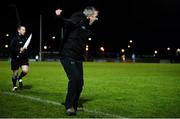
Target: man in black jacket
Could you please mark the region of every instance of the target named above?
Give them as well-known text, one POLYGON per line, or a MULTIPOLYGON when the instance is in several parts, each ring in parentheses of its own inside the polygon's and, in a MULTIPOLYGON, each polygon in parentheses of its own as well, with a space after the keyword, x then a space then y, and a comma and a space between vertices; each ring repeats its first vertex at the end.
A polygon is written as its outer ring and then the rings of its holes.
MULTIPOLYGON (((75 115, 77 110, 79 98, 82 91, 84 81, 83 76, 83 65, 82 63, 84 59, 85 52, 86 40, 88 39, 90 31, 89 30, 89 26, 93 24, 98 18, 97 19, 98 14, 98 10, 93 7, 89 6, 91 7, 87 7, 81 12, 77 12, 72 15, 69 19, 65 19, 61 17, 60 17, 63 23, 63 32, 64 30, 63 39, 61 45, 60 51, 61 59, 60 57, 61 63, 66 73, 69 80, 68 84, 68 88, 65 102, 66 112, 69 115, 75 115)), ((60 16, 62 11, 61 9, 57 9, 55 12, 57 16, 60 16)))
POLYGON ((11 69, 13 73, 12 78, 13 87, 13 91, 16 91, 17 89, 16 83, 18 79, 19 84, 19 88, 22 88, 23 84, 22 82, 22 78, 28 73, 28 69, 29 65, 28 60, 28 56, 27 49, 24 49, 23 46, 25 44, 26 40, 25 36, 26 30, 25 26, 18 26, 17 31, 18 32, 12 39, 10 44, 11 60, 11 69), (22 71, 18 77, 18 71, 21 66, 22 71))

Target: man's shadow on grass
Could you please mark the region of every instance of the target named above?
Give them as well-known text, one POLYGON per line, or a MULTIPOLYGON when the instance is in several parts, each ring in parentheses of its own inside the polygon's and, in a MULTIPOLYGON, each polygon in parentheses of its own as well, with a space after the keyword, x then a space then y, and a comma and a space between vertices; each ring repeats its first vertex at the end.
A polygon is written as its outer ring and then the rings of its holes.
POLYGON ((22 89, 32 89, 32 85, 23 85, 22 89))
POLYGON ((81 108, 83 108, 83 104, 88 103, 86 102, 92 101, 92 99, 82 98, 80 98, 78 103, 78 107, 81 108))
MULTIPOLYGON (((81 109, 83 108, 83 104, 88 103, 86 102, 92 101, 92 99, 82 98, 80 98, 78 104, 78 108, 82 108, 81 109)), ((65 102, 61 103, 61 104, 65 106, 65 102)))

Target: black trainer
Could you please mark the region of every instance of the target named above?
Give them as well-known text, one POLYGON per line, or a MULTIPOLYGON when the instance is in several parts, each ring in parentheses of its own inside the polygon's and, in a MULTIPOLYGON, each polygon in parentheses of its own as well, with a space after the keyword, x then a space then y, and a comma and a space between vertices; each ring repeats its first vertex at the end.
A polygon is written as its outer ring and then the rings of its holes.
POLYGON ((13 91, 17 91, 17 87, 15 85, 12 90, 13 91))
POLYGON ((76 115, 76 112, 74 108, 70 108, 66 110, 66 114, 69 116, 76 115))

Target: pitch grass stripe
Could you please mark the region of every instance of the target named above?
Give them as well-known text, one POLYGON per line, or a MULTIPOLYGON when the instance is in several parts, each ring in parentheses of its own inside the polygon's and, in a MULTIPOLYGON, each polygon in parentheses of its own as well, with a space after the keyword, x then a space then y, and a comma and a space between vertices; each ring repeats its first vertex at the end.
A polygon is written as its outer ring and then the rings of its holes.
MULTIPOLYGON (((22 95, 17 93, 7 92, 1 92, 4 94, 14 96, 28 99, 40 102, 48 104, 52 104, 58 106, 64 106, 62 104, 54 101, 46 100, 39 98, 30 96, 22 95)), ((86 108, 83 108, 84 111, 87 112, 96 114, 106 116, 116 117, 117 119, 117 117, 120 118, 125 118, 123 117, 122 117, 119 115, 112 114, 101 112, 94 110, 90 110, 86 108)))
MULTIPOLYGON (((10 95, 12 95, 18 97, 24 98, 36 101, 44 103, 51 104, 58 106, 64 106, 62 104, 54 101, 47 100, 43 100, 40 98, 36 98, 31 96, 27 96, 16 93, 7 92, 3 92, 3 94, 10 95)), ((86 112, 97 114, 100 115, 108 116, 115 117, 123 118, 121 116, 107 113, 101 112, 95 110, 91 110, 84 108, 82 109, 86 112)))

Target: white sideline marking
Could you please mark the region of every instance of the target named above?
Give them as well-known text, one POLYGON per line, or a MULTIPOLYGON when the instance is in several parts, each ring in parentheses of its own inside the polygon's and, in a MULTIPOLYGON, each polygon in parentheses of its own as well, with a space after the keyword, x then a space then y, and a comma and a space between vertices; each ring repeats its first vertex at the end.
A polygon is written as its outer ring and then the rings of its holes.
MULTIPOLYGON (((61 103, 53 101, 43 99, 35 97, 23 95, 21 94, 9 92, 2 92, 3 94, 10 95, 23 98, 29 99, 35 101, 44 103, 48 104, 52 104, 58 106, 65 106, 61 104, 61 103)), ((90 110, 86 108, 83 108, 84 111, 87 112, 96 114, 101 115, 114 117, 119 118, 123 118, 128 119, 124 117, 122 117, 119 115, 112 114, 101 112, 94 110, 90 110)))

